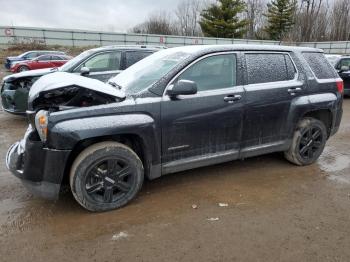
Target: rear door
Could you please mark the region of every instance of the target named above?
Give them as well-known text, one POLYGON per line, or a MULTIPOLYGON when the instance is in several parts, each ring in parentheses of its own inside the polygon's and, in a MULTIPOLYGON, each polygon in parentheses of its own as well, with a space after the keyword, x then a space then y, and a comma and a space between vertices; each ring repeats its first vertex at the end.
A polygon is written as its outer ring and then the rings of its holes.
POLYGON ((135 50, 137 51, 126 51, 125 53, 125 57, 123 65, 123 70, 124 70, 137 62, 148 56, 152 54, 154 52, 148 51, 141 51, 135 50))
POLYGON ((61 57, 59 56, 52 55, 51 57, 51 61, 52 67, 59 67, 64 64, 64 63, 61 57))
POLYGON ((245 85, 246 97, 245 113, 243 122, 242 147, 241 151, 242 157, 248 156, 254 154, 257 150, 277 146, 283 143, 288 136, 287 119, 292 99, 303 94, 305 92, 302 81, 298 81, 296 68, 289 54, 281 52, 245 52, 246 72, 246 81, 247 85, 245 85))
POLYGON ((214 161, 223 156, 233 159, 237 158, 239 151, 243 111, 244 91, 239 78, 241 67, 237 66, 237 53, 222 53, 207 56, 198 60, 182 72, 172 83, 176 83, 179 80, 188 80, 196 82, 198 87, 198 94, 179 96, 175 98, 171 98, 165 93, 161 104, 162 126, 162 152, 163 172, 167 173, 183 169, 187 165, 183 162, 192 163, 197 163, 191 167, 201 166, 204 161, 214 161), (183 164, 176 166, 179 161, 183 164))
POLYGON ((49 55, 43 55, 36 58, 38 59, 33 61, 35 61, 34 64, 34 68, 32 69, 40 69, 53 67, 51 63, 51 56, 49 55))

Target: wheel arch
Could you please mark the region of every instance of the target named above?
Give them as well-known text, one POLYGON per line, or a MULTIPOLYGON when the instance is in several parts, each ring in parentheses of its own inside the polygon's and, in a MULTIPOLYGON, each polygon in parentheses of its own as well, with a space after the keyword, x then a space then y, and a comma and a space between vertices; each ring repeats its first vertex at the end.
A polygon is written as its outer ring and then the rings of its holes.
POLYGON ((89 147, 97 143, 110 141, 114 142, 118 142, 127 146, 131 148, 138 156, 141 160, 144 167, 145 175, 148 179, 152 179, 154 175, 152 172, 152 157, 149 151, 150 150, 147 145, 147 142, 139 135, 131 133, 125 133, 123 134, 91 137, 80 141, 75 145, 70 154, 67 161, 64 172, 64 176, 62 180, 62 184, 69 184, 69 176, 70 170, 74 161, 79 154, 84 150, 89 147))
POLYGON ((329 109, 319 109, 315 110, 312 110, 305 113, 302 117, 302 119, 308 117, 316 119, 322 122, 325 126, 327 130, 327 133, 328 137, 330 136, 332 127, 333 119, 333 115, 331 110, 329 109))

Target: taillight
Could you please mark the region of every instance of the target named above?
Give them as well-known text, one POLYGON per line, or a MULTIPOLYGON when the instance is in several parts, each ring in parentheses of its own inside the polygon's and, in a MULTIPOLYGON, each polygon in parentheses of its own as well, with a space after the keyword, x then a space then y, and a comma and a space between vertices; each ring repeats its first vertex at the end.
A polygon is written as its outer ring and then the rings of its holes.
POLYGON ((339 79, 337 79, 336 83, 338 92, 342 94, 344 91, 344 85, 343 80, 339 79))

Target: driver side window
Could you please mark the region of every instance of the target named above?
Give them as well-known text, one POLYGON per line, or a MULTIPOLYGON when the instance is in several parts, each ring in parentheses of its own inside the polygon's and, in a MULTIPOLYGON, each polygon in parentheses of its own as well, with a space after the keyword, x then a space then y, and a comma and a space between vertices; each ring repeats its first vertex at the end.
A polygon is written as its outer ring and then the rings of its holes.
POLYGON ((121 52, 108 52, 106 53, 101 53, 94 56, 89 59, 82 64, 77 68, 73 71, 78 72, 80 72, 81 68, 84 67, 88 67, 90 70, 90 72, 95 72, 110 71, 119 70, 120 68, 121 52))
POLYGON ((198 91, 205 91, 226 88, 232 87, 236 85, 236 54, 223 54, 221 55, 216 55, 205 58, 199 61, 190 67, 179 76, 177 80, 188 80, 196 82, 198 91))

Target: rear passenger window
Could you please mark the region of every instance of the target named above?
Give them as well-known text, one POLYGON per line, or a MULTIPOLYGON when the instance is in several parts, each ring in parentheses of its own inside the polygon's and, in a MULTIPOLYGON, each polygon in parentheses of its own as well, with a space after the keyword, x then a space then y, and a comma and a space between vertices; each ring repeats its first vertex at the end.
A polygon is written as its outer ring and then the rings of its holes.
POLYGON ((265 54, 249 53, 245 55, 246 59, 248 79, 248 84, 252 84, 273 82, 282 81, 286 81, 294 79, 296 72, 295 68, 289 56, 285 54, 265 54))
POLYGON ((150 52, 138 52, 134 51, 132 52, 126 52, 126 56, 125 54, 126 60, 126 68, 130 67, 130 66, 146 57, 150 55, 152 53, 150 52))
POLYGON ((334 69, 331 65, 326 58, 323 53, 305 52, 303 55, 309 65, 311 69, 314 73, 317 79, 324 79, 337 78, 337 74, 334 69))

